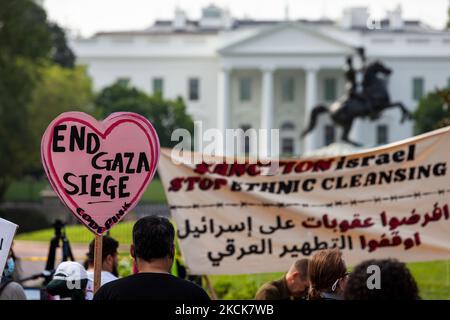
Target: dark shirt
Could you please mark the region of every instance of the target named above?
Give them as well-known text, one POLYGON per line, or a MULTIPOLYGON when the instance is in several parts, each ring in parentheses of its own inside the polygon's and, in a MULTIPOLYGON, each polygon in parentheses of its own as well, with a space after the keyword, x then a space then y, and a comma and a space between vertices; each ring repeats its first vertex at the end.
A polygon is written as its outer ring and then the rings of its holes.
POLYGON ((177 300, 200 301, 207 301, 211 299, 202 288, 192 282, 178 278, 170 274, 160 273, 139 273, 110 282, 101 287, 94 296, 94 300, 177 300))

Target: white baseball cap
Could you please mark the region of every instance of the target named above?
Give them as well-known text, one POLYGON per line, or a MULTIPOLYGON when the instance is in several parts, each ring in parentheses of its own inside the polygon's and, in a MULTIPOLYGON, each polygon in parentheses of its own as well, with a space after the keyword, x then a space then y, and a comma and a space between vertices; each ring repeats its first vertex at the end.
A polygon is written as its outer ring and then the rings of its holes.
POLYGON ((86 288, 88 282, 88 278, 87 273, 85 269, 82 265, 77 262, 68 261, 59 264, 55 272, 52 280, 48 283, 47 288, 47 292, 54 296, 59 296, 63 298, 67 297, 71 297, 73 299, 84 299, 84 292, 86 288))
POLYGON ((79 280, 88 279, 87 272, 86 270, 80 263, 71 261, 67 261, 59 264, 54 274, 53 279, 53 280, 74 281, 79 280))

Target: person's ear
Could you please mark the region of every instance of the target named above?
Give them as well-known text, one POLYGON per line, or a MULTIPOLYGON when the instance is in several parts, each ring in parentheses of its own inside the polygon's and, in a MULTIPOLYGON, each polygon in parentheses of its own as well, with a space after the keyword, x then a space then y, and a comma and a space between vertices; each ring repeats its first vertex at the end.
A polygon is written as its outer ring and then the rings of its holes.
POLYGON ((112 266, 113 264, 114 266, 114 256, 110 254, 106 257, 106 262, 107 264, 112 266))
POLYGON ((296 279, 300 279, 300 275, 298 271, 294 271, 291 275, 291 278, 295 281, 296 279))
POLYGON ((131 244, 130 249, 130 255, 135 259, 136 259, 135 254, 135 248, 134 244, 131 244))

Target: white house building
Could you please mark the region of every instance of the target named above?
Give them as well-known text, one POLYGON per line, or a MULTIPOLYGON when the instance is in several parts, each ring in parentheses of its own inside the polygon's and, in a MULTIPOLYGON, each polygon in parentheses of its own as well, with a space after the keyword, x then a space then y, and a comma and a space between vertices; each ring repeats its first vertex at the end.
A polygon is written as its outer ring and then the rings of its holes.
MULTIPOLYGON (((202 10, 201 19, 190 20, 182 10, 177 9, 173 21, 157 21, 148 29, 136 31, 100 32, 87 39, 74 39, 71 43, 80 64, 86 64, 93 79, 95 89, 99 90, 119 79, 128 80, 133 85, 149 93, 160 92, 167 98, 183 97, 194 120, 201 120, 204 128, 280 128, 280 153, 285 154, 301 154, 324 146, 339 138, 327 115, 322 116, 313 134, 302 141, 300 134, 308 121, 310 110, 319 103, 329 104, 345 92, 344 68, 346 56, 355 53, 355 47, 364 47, 369 61, 380 58, 393 72, 388 82, 392 101, 402 101, 408 109, 414 110, 421 96, 437 87, 450 86, 450 32, 435 30, 418 21, 403 20, 400 8, 387 13, 387 19, 371 22, 366 8, 352 8, 345 10, 340 21, 322 20, 301 20, 265 21, 234 19, 227 10, 211 5, 202 10)), ((385 112, 377 122, 357 121, 351 133, 353 139, 370 146, 396 141, 413 135, 412 121, 400 125, 400 112, 394 109, 385 112)))

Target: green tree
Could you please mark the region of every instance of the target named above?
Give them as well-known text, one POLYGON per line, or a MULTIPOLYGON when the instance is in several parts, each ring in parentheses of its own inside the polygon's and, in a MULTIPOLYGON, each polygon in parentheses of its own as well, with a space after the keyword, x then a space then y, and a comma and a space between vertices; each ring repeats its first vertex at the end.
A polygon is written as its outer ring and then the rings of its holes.
POLYGON ((159 94, 153 96, 149 96, 144 92, 137 89, 131 86, 126 81, 118 81, 113 84, 103 89, 98 95, 95 101, 95 105, 100 111, 103 117, 105 117, 114 112, 126 111, 135 112, 144 116, 152 123, 159 137, 161 146, 164 147, 173 147, 177 142, 170 141, 172 133, 175 129, 182 128, 188 130, 192 135, 194 127, 192 118, 187 114, 185 104, 181 98, 173 100, 165 99, 159 94))
POLYGON ((28 143, 31 139, 27 114, 27 106, 31 99, 32 92, 38 76, 35 68, 48 58, 51 47, 51 39, 47 23, 45 11, 29 0, 0 0, 0 128, 0 201, 2 200, 4 193, 12 180, 21 175, 26 166, 26 161, 30 148, 28 143))
POLYGON ((34 136, 29 115, 30 103, 33 98, 34 88, 39 81, 42 73, 41 68, 48 65, 50 60, 64 67, 73 68, 75 59, 73 53, 67 45, 64 31, 57 25, 48 21, 45 10, 31 0, 0 0, 0 201, 12 180, 20 177, 24 172, 29 164, 30 154, 33 154, 34 143, 29 143, 40 138, 34 136))
POLYGON ((48 25, 51 35, 52 45, 51 56, 51 60, 56 63, 63 67, 68 68, 73 68, 75 65, 75 56, 73 52, 68 45, 66 37, 64 30, 55 23, 49 23, 48 25))
POLYGON ((422 98, 417 109, 414 114, 415 124, 415 130, 417 134, 428 132, 436 129, 450 125, 450 88, 445 89, 432 92, 422 98))
MULTIPOLYGON (((31 120, 29 125, 31 133, 33 137, 41 137, 49 123, 57 116, 62 113, 68 111, 81 111, 89 113, 93 113, 93 102, 94 96, 92 90, 92 83, 87 73, 86 67, 82 66, 78 66, 72 69, 63 68, 57 64, 53 64, 39 69, 40 80, 37 84, 34 90, 31 102, 28 108, 28 115, 31 120)), ((40 163, 40 138, 35 138, 31 141, 32 145, 32 151, 29 155, 29 164, 27 168, 28 172, 41 171, 42 167, 40 163)))
POLYGON ((34 60, 38 60, 43 58, 48 57, 52 44, 47 22, 47 17, 45 11, 31 0, 0 0, 0 27, 0 45, 2 56, 6 56, 10 58, 15 57, 22 57, 34 60))
POLYGON ((447 28, 449 28, 450 30, 450 0, 449 2, 448 15, 447 28))

